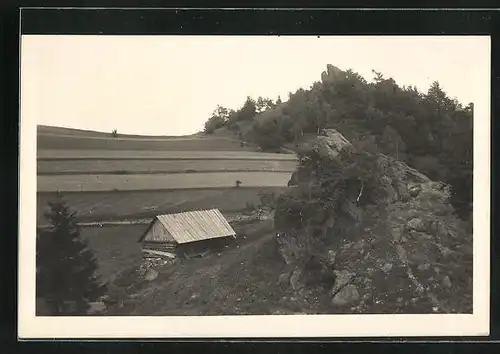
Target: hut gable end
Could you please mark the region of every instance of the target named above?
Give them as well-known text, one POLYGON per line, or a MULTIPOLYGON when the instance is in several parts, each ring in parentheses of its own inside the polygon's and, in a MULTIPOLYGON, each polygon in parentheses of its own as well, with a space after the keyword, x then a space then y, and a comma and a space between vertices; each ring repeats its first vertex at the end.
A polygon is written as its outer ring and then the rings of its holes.
POLYGON ((160 221, 156 217, 153 223, 145 235, 143 241, 148 242, 160 242, 177 243, 170 233, 168 231, 160 221))

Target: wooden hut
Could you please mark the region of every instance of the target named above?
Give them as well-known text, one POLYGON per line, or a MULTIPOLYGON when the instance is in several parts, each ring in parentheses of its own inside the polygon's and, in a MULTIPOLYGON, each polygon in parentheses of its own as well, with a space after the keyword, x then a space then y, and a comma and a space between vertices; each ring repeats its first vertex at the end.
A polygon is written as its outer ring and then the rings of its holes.
POLYGON ((218 209, 212 209, 210 210, 204 210, 162 215, 157 216, 152 220, 147 229, 138 241, 142 243, 142 249, 146 256, 155 257, 167 257, 174 258, 178 256, 185 256, 189 258, 205 254, 215 249, 222 249, 228 242, 236 237, 235 232, 218 209))

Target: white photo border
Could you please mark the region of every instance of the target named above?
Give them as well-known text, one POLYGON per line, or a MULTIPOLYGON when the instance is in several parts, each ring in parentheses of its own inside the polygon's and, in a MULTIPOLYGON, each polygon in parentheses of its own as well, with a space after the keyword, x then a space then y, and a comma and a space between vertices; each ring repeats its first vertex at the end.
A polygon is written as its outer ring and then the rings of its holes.
MULTIPOLYGON (((37 125, 36 118, 36 103, 23 94, 30 83, 29 78, 21 76, 27 58, 22 57, 23 42, 21 37, 20 84, 20 122, 19 227, 18 302, 18 336, 22 339, 58 339, 173 338, 258 338, 365 337, 402 337, 489 336, 490 306, 490 101, 491 45, 489 36, 473 36, 484 45, 484 53, 462 53, 471 56, 471 68, 477 75, 477 97, 474 103, 474 141, 473 250, 474 254, 473 269, 473 314, 383 315, 344 315, 234 316, 104 317, 40 317, 35 315, 35 289, 36 193, 37 189, 36 170, 37 125)), ((374 41, 378 36, 370 36, 374 41)))

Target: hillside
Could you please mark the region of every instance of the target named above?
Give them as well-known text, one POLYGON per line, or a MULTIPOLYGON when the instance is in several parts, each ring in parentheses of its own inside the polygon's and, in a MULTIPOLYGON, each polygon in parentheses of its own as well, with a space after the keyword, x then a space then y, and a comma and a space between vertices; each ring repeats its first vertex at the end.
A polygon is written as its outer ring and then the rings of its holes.
POLYGON ((289 190, 279 197, 276 208, 275 223, 280 253, 287 265, 290 286, 307 302, 317 294, 324 294, 326 286, 329 291, 332 304, 340 308, 350 306, 363 313, 382 309, 408 313, 452 313, 472 311, 472 229, 456 216, 450 202, 449 185, 434 181, 400 161, 384 154, 366 151, 362 145, 354 145, 337 131, 326 129, 318 138, 314 146, 302 155, 300 165, 291 181, 289 190), (335 285, 330 288, 333 279, 335 285))
POLYGON ((329 64, 326 71, 306 90, 300 89, 290 95, 286 102, 269 102, 261 98, 257 100, 248 97, 241 109, 237 111, 229 111, 220 107, 207 122, 206 132, 218 136, 229 133, 236 137, 258 145, 264 150, 274 151, 283 147, 296 150, 305 149, 321 130, 327 128, 337 129, 351 142, 361 141, 370 145, 370 149, 396 158, 434 179, 449 183, 452 188, 452 203, 462 218, 470 217, 472 208, 473 102, 465 105, 450 97, 442 90, 438 82, 434 82, 425 94, 412 87, 401 87, 391 78, 385 78, 382 73, 374 72, 374 82, 369 82, 352 70, 343 71, 329 64))
MULTIPOLYGON (((283 193, 292 171, 296 168, 297 160, 295 154, 281 154, 257 152, 255 147, 223 134, 219 137, 198 135, 180 137, 115 136, 106 133, 42 126, 38 128, 37 173, 37 227, 41 230, 49 230, 51 225, 46 213, 50 211, 49 203, 59 196, 68 204, 80 226, 82 238, 89 243, 90 250, 96 255, 99 273, 104 281, 110 281, 111 296, 128 290, 121 288, 127 282, 132 282, 136 287, 144 283, 134 276, 134 270, 141 265, 143 255, 137 240, 152 217, 161 214, 203 209, 218 208, 228 217, 239 218, 246 213, 252 213, 262 201, 262 195, 283 193)), ((259 241, 258 245, 243 247, 243 242, 235 244, 227 256, 227 264, 236 267, 251 249, 260 252, 260 244, 272 241, 272 223, 254 220, 239 228, 240 235, 255 228, 255 237, 259 237, 262 230, 266 231, 266 239, 259 241)), ((186 262, 169 280, 180 286, 200 263, 186 262)), ((133 314, 130 308, 130 299, 125 298, 128 307, 108 310, 110 314, 120 313, 133 314)), ((221 260, 216 254, 202 260, 207 268, 221 260)), ((182 311, 183 307, 171 301, 169 305, 182 311)), ((157 303, 149 303, 152 309, 159 308, 157 303)), ((147 308, 138 308, 139 313, 148 312, 147 308)), ((37 306, 38 313, 43 313, 43 307, 37 306)), ((264 272, 258 272, 255 277, 263 276, 264 272)), ((197 273, 206 280, 207 274, 197 273)), ((198 282, 198 286, 204 286, 204 282, 198 282)), ((213 312, 218 310, 212 305, 213 312)))
POLYGON ((372 84, 352 71, 342 71, 330 65, 309 90, 299 90, 283 102, 248 98, 240 110, 232 111, 219 106, 207 122, 205 133, 187 137, 110 136, 103 133, 44 127, 39 127, 38 152, 38 227, 47 222, 43 214, 46 203, 60 192, 75 212, 75 222, 87 222, 93 227, 82 227, 82 234, 97 257, 100 273, 109 286, 107 315, 201 315, 331 313, 472 313, 472 104, 465 106, 447 96, 435 82, 426 94, 401 86, 377 73, 372 84), (157 214, 218 207, 230 221, 238 235, 232 246, 197 259, 143 261, 137 241, 149 219, 157 214))
POLYGON ((76 214, 79 221, 109 221, 130 220, 151 217, 158 213, 175 212, 200 208, 217 207, 224 211, 243 210, 259 202, 259 193, 268 190, 279 191, 284 188, 297 163, 296 155, 257 152, 251 145, 242 146, 240 142, 225 136, 217 137, 202 135, 175 137, 125 136, 114 137, 106 133, 56 127, 38 126, 37 172, 37 212, 39 224, 46 224, 44 213, 47 209, 47 203, 59 193, 63 195, 76 214), (236 181, 240 181, 240 188, 235 188, 236 181))
MULTIPOLYGON (((232 222, 239 237, 228 249, 197 259, 158 263, 131 263, 122 258, 130 267, 118 269, 111 276, 108 315, 200 315, 362 313, 472 313, 472 232, 452 214, 447 186, 434 181, 403 163, 385 155, 368 153, 359 146, 355 147, 339 133, 326 130, 304 154, 287 190, 278 199, 273 222, 265 219, 257 222, 232 222), (359 179, 365 184, 358 203, 352 201, 359 191, 359 179), (151 279, 148 275, 152 268, 157 272, 151 279)), ((96 234, 92 242, 99 242, 96 234)), ((137 246, 131 253, 138 254, 137 246)))
POLYGON ((239 140, 225 136, 215 137, 210 137, 200 133, 183 136, 149 136, 116 134, 76 129, 46 126, 38 126, 37 135, 37 148, 40 150, 105 150, 168 151, 256 151, 256 147, 250 144, 243 146, 239 140))
MULTIPOLYGON (((43 125, 37 125, 37 136, 48 136, 55 135, 62 136, 85 137, 96 137, 109 138, 112 132, 107 132, 97 131, 63 127, 43 125)), ((125 134, 117 133, 117 137, 132 139, 165 139, 190 138, 197 137, 201 135, 201 133, 196 133, 191 135, 179 136, 153 135, 145 135, 125 134)))
MULTIPOLYGON (((230 248, 220 253, 213 253, 200 259, 180 260, 175 264, 156 267, 160 274, 152 281, 145 280, 141 275, 141 264, 137 263, 114 277, 111 286, 110 295, 114 303, 109 306, 107 315, 150 316, 182 315, 259 314, 271 314, 276 311, 292 313, 300 311, 300 307, 287 304, 284 297, 287 292, 277 283, 276 272, 285 267, 279 259, 274 246, 274 235, 271 221, 254 224, 242 225, 232 224, 240 236, 230 248)), ((140 252, 137 247, 135 255, 137 260, 140 252)))

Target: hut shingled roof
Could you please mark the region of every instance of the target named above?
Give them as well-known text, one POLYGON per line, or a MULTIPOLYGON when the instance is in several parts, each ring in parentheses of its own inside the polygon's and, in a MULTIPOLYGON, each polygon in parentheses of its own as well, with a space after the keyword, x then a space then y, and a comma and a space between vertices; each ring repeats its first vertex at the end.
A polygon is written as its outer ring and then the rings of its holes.
POLYGON ((142 236, 139 242, 143 240, 154 222, 158 219, 172 237, 180 244, 205 240, 223 237, 234 236, 235 232, 218 209, 212 209, 208 210, 202 210, 179 213, 160 215, 156 216, 148 228, 142 236))

